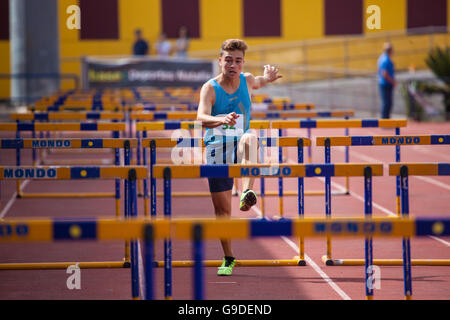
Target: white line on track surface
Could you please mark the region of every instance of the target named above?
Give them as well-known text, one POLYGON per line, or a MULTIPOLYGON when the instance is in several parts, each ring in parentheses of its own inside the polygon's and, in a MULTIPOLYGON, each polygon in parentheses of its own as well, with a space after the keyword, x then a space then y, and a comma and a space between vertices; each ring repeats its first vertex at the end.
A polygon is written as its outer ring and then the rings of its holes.
MULTIPOLYGON (((306 253, 305 255, 305 259, 308 265, 312 267, 314 271, 320 275, 326 283, 328 283, 331 287, 342 299, 347 300, 352 300, 336 283, 332 281, 332 279, 313 261, 306 253)), ((281 239, 283 239, 298 255, 299 251, 299 247, 288 238, 281 235, 281 239)), ((254 206, 251 208, 255 211, 259 218, 262 218, 262 213, 258 207, 254 206)))
MULTIPOLYGON (((14 192, 9 200, 3 209, 0 213, 0 219, 3 219, 6 215, 9 210, 14 203, 17 198, 17 192, 14 192)), ((21 185, 21 189, 22 191, 25 187, 30 181, 31 180, 25 180, 21 185)))

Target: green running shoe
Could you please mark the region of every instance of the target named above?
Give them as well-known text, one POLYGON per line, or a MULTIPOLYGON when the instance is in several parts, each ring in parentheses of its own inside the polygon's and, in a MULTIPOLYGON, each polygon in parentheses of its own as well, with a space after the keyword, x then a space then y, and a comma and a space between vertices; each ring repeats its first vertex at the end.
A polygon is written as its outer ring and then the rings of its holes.
POLYGON ((218 269, 217 275, 220 276, 230 276, 232 275, 233 267, 234 267, 236 263, 236 259, 235 258, 229 259, 231 258, 224 258, 222 264, 218 269))
POLYGON ((240 210, 243 211, 248 211, 251 207, 257 203, 257 196, 255 192, 253 190, 247 189, 241 194, 240 203, 240 210))

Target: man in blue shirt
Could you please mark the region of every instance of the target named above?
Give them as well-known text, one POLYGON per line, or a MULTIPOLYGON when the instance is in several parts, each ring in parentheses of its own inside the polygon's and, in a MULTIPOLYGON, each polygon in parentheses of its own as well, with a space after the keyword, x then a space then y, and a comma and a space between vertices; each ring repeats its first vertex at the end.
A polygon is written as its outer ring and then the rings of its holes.
POLYGON ((135 32, 136 40, 133 46, 133 54, 136 55, 147 55, 149 51, 149 46, 146 41, 142 38, 142 34, 140 29, 137 29, 135 32))
POLYGON ((394 66, 391 57, 393 53, 393 46, 389 43, 385 43, 384 47, 384 51, 381 55, 378 60, 378 80, 379 88, 382 104, 381 117, 385 119, 389 119, 392 108, 393 100, 393 90, 396 85, 394 66))

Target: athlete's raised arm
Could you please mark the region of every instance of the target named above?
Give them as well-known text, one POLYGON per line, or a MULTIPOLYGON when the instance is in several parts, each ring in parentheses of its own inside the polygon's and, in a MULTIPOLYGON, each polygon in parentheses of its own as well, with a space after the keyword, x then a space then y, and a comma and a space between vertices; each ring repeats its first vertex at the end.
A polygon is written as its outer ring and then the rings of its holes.
POLYGON ((264 68, 264 75, 262 76, 253 76, 252 74, 248 73, 245 74, 247 81, 248 84, 251 89, 258 89, 263 87, 268 84, 277 80, 283 76, 277 72, 279 71, 276 67, 269 65, 265 65, 264 68))

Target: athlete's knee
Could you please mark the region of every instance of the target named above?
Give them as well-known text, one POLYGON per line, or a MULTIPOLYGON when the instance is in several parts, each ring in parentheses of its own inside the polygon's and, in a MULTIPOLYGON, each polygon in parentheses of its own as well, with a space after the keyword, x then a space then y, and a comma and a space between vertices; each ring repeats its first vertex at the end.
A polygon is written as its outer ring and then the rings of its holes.
POLYGON ((257 138, 255 134, 253 133, 245 133, 241 138, 241 143, 248 145, 256 145, 257 147, 257 138))
POLYGON ((257 162, 258 152, 258 140, 255 134, 251 133, 246 133, 241 137, 240 144, 240 148, 241 160, 244 160, 253 162, 257 162))

